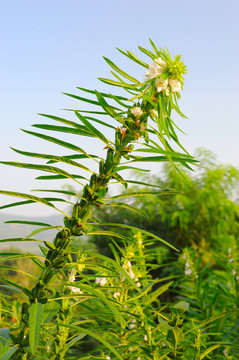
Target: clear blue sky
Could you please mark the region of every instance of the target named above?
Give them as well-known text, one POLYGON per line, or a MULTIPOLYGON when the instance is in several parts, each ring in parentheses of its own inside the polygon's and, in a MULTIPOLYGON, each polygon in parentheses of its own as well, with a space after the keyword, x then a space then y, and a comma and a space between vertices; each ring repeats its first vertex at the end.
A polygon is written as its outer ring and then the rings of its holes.
MULTIPOLYGON (((109 69, 102 59, 103 54, 127 70, 135 72, 140 80, 142 68, 135 69, 117 52, 116 47, 139 54, 137 46, 149 47, 149 36, 159 47, 167 46, 172 54, 180 53, 188 68, 188 72, 180 106, 190 120, 180 121, 180 125, 189 136, 181 136, 181 141, 192 154, 197 147, 205 147, 215 152, 218 156, 219 161, 239 167, 238 146, 239 123, 238 119, 239 83, 238 61, 239 49, 238 22, 239 0, 203 0, 199 1, 185 0, 177 1, 147 0, 93 0, 88 2, 81 0, 43 0, 39 1, 25 0, 9 0, 0 2, 0 113, 1 125, 0 140, 1 160, 13 160, 28 161, 9 150, 10 146, 31 151, 46 151, 45 143, 38 144, 36 140, 21 132, 19 128, 30 129, 31 124, 43 121, 36 115, 38 112, 63 115, 62 108, 77 106, 75 102, 62 95, 61 92, 77 93, 76 86, 101 89, 106 89, 96 77, 109 77, 109 69)), ((0 166, 0 189, 28 192, 32 188, 39 186, 33 182, 34 175, 25 170, 18 170, 0 166)), ((11 202, 11 198, 1 197, 0 204, 11 202)))

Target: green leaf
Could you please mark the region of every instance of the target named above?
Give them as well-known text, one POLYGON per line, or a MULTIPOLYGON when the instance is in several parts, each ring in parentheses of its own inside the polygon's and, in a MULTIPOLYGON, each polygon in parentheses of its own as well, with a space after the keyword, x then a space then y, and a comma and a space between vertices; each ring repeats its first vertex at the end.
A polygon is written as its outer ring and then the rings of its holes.
POLYGON ((29 318, 29 339, 30 347, 32 354, 35 354, 37 348, 39 344, 40 336, 41 323, 42 323, 44 311, 43 310, 43 306, 40 302, 36 302, 30 307, 29 318))
MULTIPOLYGON (((95 91, 93 90, 87 89, 80 87, 78 87, 76 88, 81 90, 95 95, 95 91)), ((128 99, 124 97, 117 95, 115 95, 113 96, 120 100, 125 100, 127 101, 128 99)), ((110 94, 106 93, 104 93, 100 92, 100 93, 102 96, 108 98, 106 97, 110 98, 111 96, 110 94)))
POLYGON ((44 305, 44 312, 43 316, 42 323, 45 324, 51 321, 53 318, 58 312, 60 308, 60 304, 55 301, 50 301, 44 305))
POLYGON ((17 292, 18 293, 22 294, 22 291, 18 289, 13 286, 5 285, 0 285, 0 289, 1 288, 17 292))
MULTIPOLYGON (((29 200, 28 201, 14 202, 16 203, 7 204, 0 207, 0 209, 2 209, 12 207, 18 206, 22 205, 31 204, 37 201, 29 200)), ((64 201, 64 202, 66 201, 58 198, 41 198, 46 200, 49 201, 64 201)), ((54 209, 58 210, 57 208, 54 209)))
POLYGON ((135 86, 128 84, 113 80, 104 78, 97 78, 101 81, 107 84, 115 86, 124 88, 129 89, 135 89, 135 86))
POLYGON ((42 198, 41 198, 31 195, 23 193, 15 192, 0 190, 0 194, 7 195, 11 196, 16 197, 24 198, 32 201, 35 202, 41 203, 50 207, 56 208, 55 207, 55 206, 48 201, 42 198))
POLYGON ((131 205, 125 203, 117 202, 119 203, 115 202, 117 203, 107 204, 101 205, 104 206, 112 206, 124 208, 135 212, 146 217, 148 217, 147 213, 143 212, 145 211, 140 210, 137 208, 131 205))
POLYGON ((108 231, 102 230, 104 231, 96 230, 98 231, 87 232, 88 237, 89 236, 93 235, 97 235, 110 236, 118 238, 125 241, 129 241, 128 238, 118 233, 112 231, 108 231))
POLYGON ((5 346, 11 343, 11 339, 9 335, 10 331, 8 328, 1 328, 0 331, 0 343, 4 346, 5 346))
POLYGON ((129 51, 128 50, 126 54, 124 51, 123 51, 117 48, 116 48, 118 51, 124 55, 138 64, 146 68, 147 68, 150 66, 144 62, 137 57, 132 53, 129 51))
MULTIPOLYGON (((126 228, 130 229, 134 231, 139 231, 139 228, 132 226, 124 224, 112 223, 88 223, 89 225, 96 226, 114 226, 119 227, 126 228)), ((156 235, 145 230, 141 229, 140 228, 140 232, 141 232, 146 235, 161 242, 170 247, 176 251, 180 251, 177 249, 172 245, 166 241, 162 239, 156 235)))
POLYGON ((221 344, 218 344, 214 345, 205 350, 200 356, 200 360, 204 359, 209 353, 218 348, 221 347, 221 344))
POLYGON ((103 57, 106 62, 116 71, 124 77, 131 81, 135 83, 139 83, 139 81, 133 77, 129 75, 114 64, 112 61, 105 57, 103 57))
POLYGON ((108 300, 104 293, 102 293, 99 289, 95 288, 92 288, 92 286, 89 286, 85 284, 81 284, 80 287, 80 289, 88 292, 94 295, 98 298, 102 300, 108 307, 115 316, 117 321, 120 321, 121 325, 121 327, 125 328, 126 326, 126 322, 123 317, 120 313, 119 311, 112 301, 108 300))
POLYGON ((58 139, 50 136, 46 136, 46 135, 30 131, 22 129, 21 130, 26 133, 40 138, 47 141, 52 142, 60 146, 62 146, 70 149, 84 154, 87 155, 87 154, 84 150, 77 146, 72 144, 58 139))
POLYGON ((90 330, 86 329, 82 327, 72 325, 62 324, 64 323, 59 323, 56 325, 66 327, 88 335, 94 338, 106 346, 119 360, 124 360, 117 350, 107 341, 102 337, 96 333, 90 330))
POLYGON ((9 360, 14 353, 18 350, 18 347, 17 346, 9 347, 11 346, 6 346, 0 350, 0 359, 3 360, 9 360))
POLYGON ((150 170, 143 169, 141 168, 137 168, 129 166, 120 166, 116 168, 115 167, 114 172, 116 172, 124 170, 135 170, 145 172, 150 172, 150 170))
POLYGON ((124 198, 129 197, 133 197, 149 195, 158 195, 162 196, 165 195, 174 194, 174 192, 170 192, 168 191, 164 192, 160 191, 156 192, 157 191, 139 191, 141 192, 137 192, 123 193, 119 195, 116 195, 106 199, 102 199, 105 200, 112 200, 124 198))
POLYGON ((84 124, 94 135, 100 139, 107 145, 109 145, 109 142, 101 132, 97 129, 83 116, 80 113, 76 112, 75 113, 77 116, 84 124))
POLYGON ((152 59, 155 60, 156 56, 155 54, 154 54, 150 51, 140 46, 138 46, 139 50, 146 54, 147 55, 152 59))
POLYGON ((173 281, 170 282, 161 286, 156 290, 148 295, 146 299, 144 300, 144 304, 147 305, 151 304, 154 301, 163 293, 168 290, 168 289, 173 283, 173 281))
POLYGON ((22 224, 30 225, 39 226, 51 226, 51 225, 46 223, 33 221, 29 221, 13 220, 9 220, 11 221, 6 221, 3 223, 7 223, 22 224))
POLYGON ((83 130, 84 128, 83 126, 75 122, 68 120, 55 116, 52 115, 42 114, 41 113, 39 114, 38 115, 49 118, 56 121, 63 123, 67 125, 69 125, 78 129, 83 130))
POLYGON ((99 92, 95 91, 97 97, 102 107, 106 112, 109 115, 115 119, 117 114, 112 106, 111 106, 107 103, 103 97, 99 92))
MULTIPOLYGON (((59 168, 53 166, 45 165, 33 164, 25 163, 9 162, 5 162, 1 161, 0 163, 4 165, 12 166, 27 169, 36 170, 40 171, 49 172, 64 176, 73 180, 79 183, 76 179, 72 177, 69 173, 59 168)), ((92 172, 89 170, 88 170, 88 171, 92 172)), ((84 169, 85 170, 88 168, 84 169)), ((80 165, 79 167, 81 167, 80 165)))
MULTIPOLYGON (((84 170, 89 171, 89 169, 75 161, 71 160, 72 159, 68 156, 62 156, 43 154, 39 153, 35 153, 23 151, 13 148, 11 148, 11 149, 20 154, 26 156, 44 159, 54 160, 52 161, 56 162, 60 162, 77 167, 78 167, 84 170)), ((74 179, 71 175, 66 172, 66 174, 62 173, 60 175, 74 179)), ((87 154, 87 156, 83 155, 87 158, 89 157, 87 154)), ((56 169, 60 170, 57 168, 56 168, 56 169)))
POLYGON ((0 243, 11 242, 19 242, 28 241, 39 242, 43 242, 40 240, 38 240, 30 238, 10 238, 6 239, 2 239, 1 238, 0 243))
MULTIPOLYGON (((38 180, 57 180, 68 179, 70 178, 62 175, 46 175, 44 176, 39 176, 35 178, 38 180)), ((74 174, 70 174, 72 178, 73 177, 76 178, 88 180, 85 177, 74 174)))
POLYGON ((80 128, 78 128, 66 127, 53 125, 41 124, 34 124, 31 126, 45 130, 62 132, 64 133, 68 133, 77 135, 86 136, 94 136, 93 134, 84 127, 82 126, 81 130, 80 128))

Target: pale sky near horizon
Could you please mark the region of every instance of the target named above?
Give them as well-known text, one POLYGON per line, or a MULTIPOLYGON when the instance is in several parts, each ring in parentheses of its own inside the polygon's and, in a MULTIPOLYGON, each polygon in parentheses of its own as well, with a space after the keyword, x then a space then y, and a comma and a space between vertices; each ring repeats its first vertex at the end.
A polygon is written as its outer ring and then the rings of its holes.
MULTIPOLYGON (((190 120, 180 120, 179 125, 188 134, 180 136, 181 142, 192 153, 199 147, 204 147, 213 151, 218 157, 219 162, 232 164, 239 169, 238 146, 239 123, 238 119, 239 81, 238 63, 239 53, 239 30, 238 26, 239 0, 166 1, 126 0, 117 1, 109 0, 93 0, 88 2, 80 0, 43 0, 39 2, 28 0, 1 0, 0 5, 0 117, 1 121, 0 144, 1 161, 32 161, 16 154, 9 147, 30 151, 48 152, 47 144, 21 132, 19 128, 30 130, 32 124, 45 121, 36 114, 44 113, 67 117, 61 109, 79 107, 78 103, 62 94, 62 92, 80 94, 76 87, 80 86, 93 89, 108 90, 96 77, 110 77, 110 69, 101 56, 108 57, 127 71, 132 72, 140 79, 143 75, 144 69, 127 61, 115 48, 131 51, 141 57, 137 45, 150 49, 149 37, 160 47, 167 46, 172 55, 180 53, 188 69, 180 107, 190 120)), ((33 188, 39 188, 39 184, 33 180, 36 174, 29 171, 7 167, 0 165, 0 189, 24 192, 28 192, 33 188)), ((0 205, 18 200, 10 197, 0 196, 0 205)), ((34 210, 38 214, 44 214, 45 210, 34 210)), ((29 212, 27 206, 24 211, 29 212)))

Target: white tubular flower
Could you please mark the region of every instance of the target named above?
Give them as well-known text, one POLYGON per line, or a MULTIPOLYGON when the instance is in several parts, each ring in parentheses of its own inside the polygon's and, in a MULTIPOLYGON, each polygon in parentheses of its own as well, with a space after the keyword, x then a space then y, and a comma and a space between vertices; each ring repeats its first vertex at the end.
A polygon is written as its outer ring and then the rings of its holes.
POLYGON ((130 326, 129 324, 129 329, 131 329, 135 328, 136 319, 133 319, 131 322, 130 326))
POLYGON ((147 341, 148 339, 146 333, 144 336, 144 341, 147 341))
POLYGON ((107 282, 107 280, 104 276, 103 278, 99 277, 97 279, 96 277, 95 283, 101 285, 99 286, 104 286, 107 282))
POLYGON ((164 80, 164 79, 160 77, 156 79, 155 82, 155 87, 158 93, 159 92, 160 92, 167 89, 168 87, 168 79, 164 80))
POLYGON ((236 273, 236 270, 234 269, 232 269, 232 273, 235 277, 236 273))
POLYGON ((192 269, 188 268, 186 268, 185 271, 185 275, 189 275, 188 276, 192 274, 192 269))
POLYGON ((145 76, 146 74, 147 79, 151 79, 161 74, 167 70, 167 66, 166 62, 165 62, 160 58, 156 58, 158 59, 155 59, 153 64, 149 65, 148 70, 145 71, 145 76))
POLYGON ((110 356, 106 356, 106 360, 110 360, 111 359, 110 356))
POLYGON ((137 119, 138 119, 142 116, 143 112, 140 107, 133 107, 131 110, 132 115, 137 119))
POLYGON ((71 273, 69 279, 70 282, 74 282, 75 280, 76 269, 74 267, 71 271, 71 273))
POLYGON ((69 287, 69 288, 72 292, 80 294, 84 294, 83 293, 78 287, 70 286, 69 287))
POLYGON ((116 299, 119 295, 120 297, 120 292, 117 292, 113 294, 113 297, 116 299))
POLYGON ((181 82, 179 80, 173 79, 169 78, 171 79, 168 79, 168 82, 170 86, 171 90, 173 93, 177 92, 181 90, 181 82))
POLYGON ((141 283, 139 282, 138 281, 136 285, 138 286, 136 287, 141 287, 141 283))
MULTIPOLYGON (((151 115, 156 118, 160 117, 158 115, 158 111, 154 109, 150 111, 150 115, 151 115)), ((167 115, 163 114, 163 119, 167 117, 167 115)))

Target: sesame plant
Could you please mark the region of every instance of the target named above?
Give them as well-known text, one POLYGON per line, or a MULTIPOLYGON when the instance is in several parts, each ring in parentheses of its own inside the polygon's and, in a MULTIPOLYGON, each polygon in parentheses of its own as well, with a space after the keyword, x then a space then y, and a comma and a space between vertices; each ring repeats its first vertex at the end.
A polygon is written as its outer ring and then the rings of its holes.
MULTIPOLYGON (((183 87, 186 68, 179 55, 172 58, 167 49, 158 49, 150 39, 152 51, 139 47, 140 51, 150 58, 149 64, 128 51, 119 51, 129 59, 145 69, 144 81, 139 80, 123 71, 109 59, 105 59, 112 69, 114 80, 101 78, 102 82, 126 92, 125 96, 79 88, 77 89, 89 96, 66 94, 83 104, 90 104, 96 110, 68 110, 71 120, 51 115, 39 114, 52 123, 34 124, 35 131, 23 130, 26 134, 59 146, 54 155, 12 148, 18 154, 43 161, 41 163, 0 161, 4 165, 40 171, 45 174, 36 178, 49 184, 58 179, 67 179, 79 187, 77 192, 57 188, 39 189, 52 196, 44 197, 19 192, 0 190, 1 194, 22 199, 1 208, 39 203, 63 214, 63 224, 58 226, 32 221, 11 220, 10 223, 23 223, 38 227, 24 238, 2 239, 2 244, 12 240, 19 244, 24 241, 37 242, 42 255, 14 253, 1 253, 1 263, 21 258, 28 262, 34 262, 39 270, 35 273, 28 273, 34 280, 34 285, 30 289, 6 278, 1 288, 20 293, 25 300, 14 311, 15 320, 10 327, 3 321, 4 327, 0 329, 1 359, 111 359, 161 359, 178 358, 183 355, 180 343, 182 336, 182 315, 188 307, 183 303, 173 305, 164 315, 165 305, 160 305, 158 297, 169 288, 171 282, 158 286, 163 279, 154 280, 149 273, 153 256, 152 243, 161 242, 177 251, 175 247, 153 233, 125 224, 124 219, 119 223, 100 223, 95 216, 94 209, 115 206, 128 209, 139 214, 141 210, 124 200, 131 197, 169 193, 169 188, 162 192, 160 185, 122 178, 121 171, 135 168, 134 164, 139 162, 138 169, 144 171, 142 164, 169 162, 179 171, 178 163, 189 169, 197 162, 182 146, 176 133, 177 126, 172 118, 174 112, 185 118, 177 104, 183 87), (113 239, 110 246, 114 259, 81 248, 81 238, 99 235, 113 239), (88 138, 89 142, 99 140, 106 153, 104 157, 84 151, 78 140, 67 141, 60 139, 65 133, 88 138), (142 185, 150 190, 130 191, 108 196, 108 190, 115 182, 126 187, 131 184, 142 185), (52 242, 36 240, 37 234, 50 230, 58 231, 52 242), (57 206, 59 202, 72 206, 69 213, 57 206), (76 199, 73 203, 66 200, 66 196, 76 199), (59 154, 59 148, 71 154, 59 154), (119 248, 114 238, 123 244, 119 248), (67 166, 67 171, 61 167, 67 166)), ((6 306, 5 319, 12 315, 9 305, 4 299, 2 307, 6 306)))

